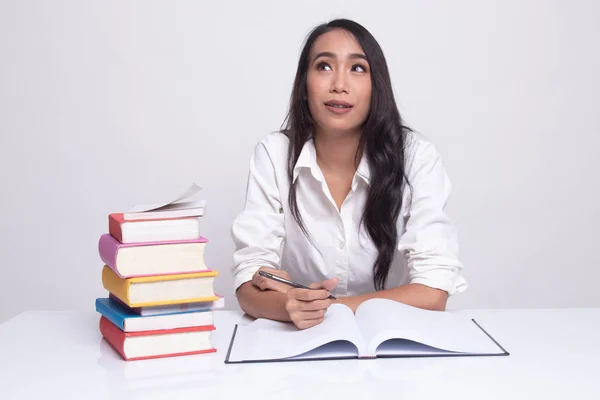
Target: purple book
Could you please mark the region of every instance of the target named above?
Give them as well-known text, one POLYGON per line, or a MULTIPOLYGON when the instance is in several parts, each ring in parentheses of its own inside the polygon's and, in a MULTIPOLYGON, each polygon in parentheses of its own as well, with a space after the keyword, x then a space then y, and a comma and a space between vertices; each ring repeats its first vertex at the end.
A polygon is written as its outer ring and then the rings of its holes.
POLYGON ((223 296, 216 294, 220 298, 214 301, 206 302, 189 303, 157 306, 130 307, 110 292, 109 298, 131 311, 142 316, 147 316, 164 315, 189 312, 198 312, 207 311, 224 308, 224 300, 223 296))

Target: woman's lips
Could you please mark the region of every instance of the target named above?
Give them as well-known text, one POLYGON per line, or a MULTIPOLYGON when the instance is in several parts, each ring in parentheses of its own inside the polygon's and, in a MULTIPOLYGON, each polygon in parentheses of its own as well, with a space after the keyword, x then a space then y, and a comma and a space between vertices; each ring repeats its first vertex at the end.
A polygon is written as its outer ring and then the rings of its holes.
POLYGON ((329 101, 325 103, 324 104, 327 109, 331 112, 339 115, 341 114, 345 114, 351 111, 351 110, 353 106, 350 104, 346 102, 332 100, 334 101, 329 101))

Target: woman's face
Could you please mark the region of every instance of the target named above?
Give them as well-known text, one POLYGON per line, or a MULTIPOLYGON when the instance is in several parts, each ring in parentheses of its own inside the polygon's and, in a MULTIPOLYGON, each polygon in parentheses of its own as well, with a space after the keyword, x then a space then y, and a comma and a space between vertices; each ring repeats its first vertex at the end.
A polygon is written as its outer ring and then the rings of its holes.
POLYGON ((363 50, 351 34, 345 30, 337 29, 320 36, 313 45, 309 60, 309 66, 307 78, 307 92, 309 109, 316 124, 317 134, 321 132, 329 135, 343 135, 359 133, 362 125, 369 114, 371 98, 371 79, 370 68, 363 50))

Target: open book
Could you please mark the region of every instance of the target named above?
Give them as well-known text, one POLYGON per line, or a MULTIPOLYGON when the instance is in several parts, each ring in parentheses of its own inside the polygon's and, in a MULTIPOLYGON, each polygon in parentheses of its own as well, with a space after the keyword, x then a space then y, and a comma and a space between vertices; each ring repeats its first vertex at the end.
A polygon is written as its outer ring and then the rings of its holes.
POLYGON ((200 217, 204 215, 204 210, 206 206, 206 200, 193 200, 192 198, 200 192, 203 188, 192 182, 190 187, 173 200, 163 200, 154 204, 138 205, 133 207, 127 212, 121 214, 120 218, 126 221, 143 221, 178 218, 193 217, 200 217))
POLYGON ((327 359, 395 357, 448 356, 491 356, 508 355, 510 354, 473 320, 464 318, 450 313, 424 310, 386 299, 371 299, 360 305, 355 314, 346 305, 334 304, 330 306, 322 323, 306 330, 299 330, 293 324, 265 319, 258 319, 247 325, 236 325, 232 337, 225 363, 231 363, 327 359))

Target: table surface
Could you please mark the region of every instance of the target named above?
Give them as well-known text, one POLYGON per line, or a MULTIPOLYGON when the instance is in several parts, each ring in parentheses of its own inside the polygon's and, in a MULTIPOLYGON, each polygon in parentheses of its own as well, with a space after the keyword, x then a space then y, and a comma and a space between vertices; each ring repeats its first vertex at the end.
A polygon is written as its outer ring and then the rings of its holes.
POLYGON ((240 311, 216 311, 212 343, 217 349, 217 353, 128 362, 124 361, 101 336, 98 326, 99 314, 92 312, 26 312, 0 324, 0 399, 58 398, 115 399, 195 398, 200 399, 245 398, 254 393, 261 398, 304 399, 347 399, 392 396, 396 399, 535 399, 600 399, 600 309, 515 310, 462 310, 450 312, 476 319, 511 355, 504 357, 456 357, 312 361, 275 363, 225 364, 224 360, 235 323, 249 322, 240 311))

